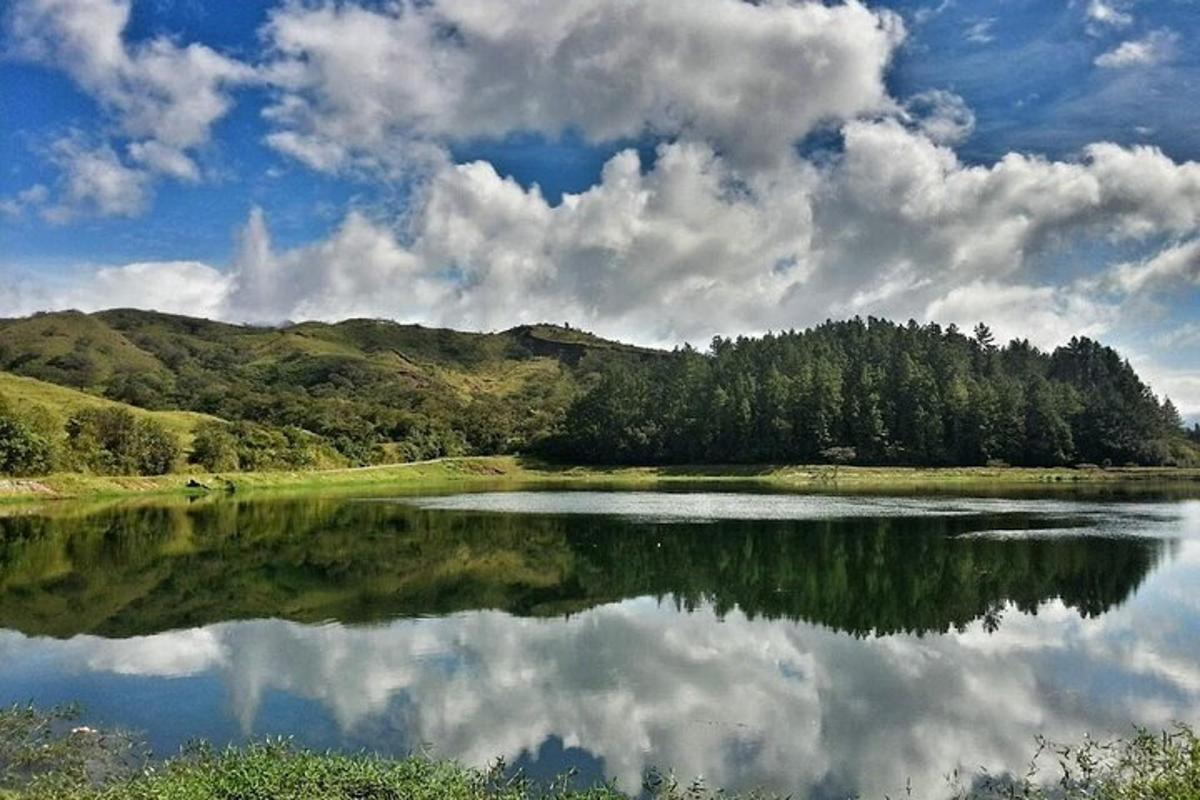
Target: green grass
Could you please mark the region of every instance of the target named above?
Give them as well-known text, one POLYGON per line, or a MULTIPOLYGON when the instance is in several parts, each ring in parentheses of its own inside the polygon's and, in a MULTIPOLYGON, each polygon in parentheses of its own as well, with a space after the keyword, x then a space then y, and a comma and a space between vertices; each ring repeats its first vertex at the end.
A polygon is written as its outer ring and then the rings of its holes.
POLYGON ((0 396, 5 398, 19 410, 32 410, 39 407, 47 411, 61 424, 74 413, 84 409, 118 407, 125 408, 137 416, 155 419, 180 439, 185 448, 189 447, 196 427, 206 421, 214 421, 215 417, 199 413, 184 411, 150 411, 52 383, 0 371, 0 396))
POLYGON ((648 488, 675 485, 732 484, 775 490, 886 491, 942 491, 1002 492, 1029 489, 1104 488, 1134 490, 1169 485, 1187 491, 1200 490, 1200 469, 1161 468, 1053 469, 976 467, 954 468, 859 467, 742 465, 640 467, 604 467, 563 465, 513 456, 478 456, 358 468, 212 474, 196 471, 149 477, 58 474, 37 478, 0 480, 0 502, 39 499, 103 497, 134 494, 170 494, 197 490, 188 486, 194 481, 213 491, 320 490, 391 488, 402 490, 545 487, 616 488, 648 488))
MULTIPOLYGON (((0 711, 0 797, 4 800, 374 800, 615 800, 627 797, 611 785, 581 787, 568 776, 543 786, 514 775, 499 762, 487 771, 419 756, 391 759, 366 753, 313 752, 279 739, 216 752, 202 743, 167 761, 152 763, 137 739, 117 732, 72 727, 73 710, 44 712, 27 706, 0 711)), ((1200 739, 1187 727, 1160 733, 1140 731, 1128 739, 1064 746, 1043 742, 1026 775, 970 775, 949 777, 945 795, 961 800, 1197 800, 1200 796, 1200 739)), ((668 800, 765 798, 773 795, 727 793, 650 775, 643 789, 652 797, 668 800)))

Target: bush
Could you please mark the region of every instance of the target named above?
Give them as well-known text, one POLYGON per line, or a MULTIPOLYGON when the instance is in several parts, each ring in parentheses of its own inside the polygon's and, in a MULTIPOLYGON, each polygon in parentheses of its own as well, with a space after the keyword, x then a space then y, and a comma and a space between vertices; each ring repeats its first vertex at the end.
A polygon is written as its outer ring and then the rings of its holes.
POLYGON ((211 472, 309 469, 324 466, 342 466, 345 462, 339 453, 320 437, 293 426, 278 428, 245 422, 230 424, 219 422, 208 422, 198 426, 189 461, 211 472))
POLYGON ((46 474, 52 470, 53 450, 51 442, 20 420, 0 410, 0 474, 20 476, 46 474))
POLYGON ((170 472, 180 454, 179 441, 154 419, 136 417, 132 412, 122 408, 92 408, 79 411, 69 418, 66 425, 69 450, 76 466, 99 474, 122 475, 138 474, 157 475, 170 472))
POLYGON ((189 461, 202 467, 209 472, 236 471, 240 466, 238 450, 238 441, 227 425, 217 422, 206 422, 197 427, 189 461))

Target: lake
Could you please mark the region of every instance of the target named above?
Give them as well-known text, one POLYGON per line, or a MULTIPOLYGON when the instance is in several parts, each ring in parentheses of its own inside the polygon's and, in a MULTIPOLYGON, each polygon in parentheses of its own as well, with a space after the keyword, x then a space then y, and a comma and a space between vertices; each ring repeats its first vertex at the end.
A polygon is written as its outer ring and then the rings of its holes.
POLYGON ((635 794, 652 768, 730 788, 759 788, 817 797, 938 794, 950 770, 1024 771, 1040 734, 1064 740, 1200 721, 1200 500, 1177 495, 1018 498, 900 497, 712 492, 544 492, 402 497, 132 501, 107 505, 56 504, 0 515, 0 702, 83 703, 86 722, 142 730, 157 753, 169 754, 195 736, 221 743, 288 734, 309 745, 402 754, 417 750, 482 766, 498 757, 540 778, 576 768, 584 781, 612 779, 635 794))

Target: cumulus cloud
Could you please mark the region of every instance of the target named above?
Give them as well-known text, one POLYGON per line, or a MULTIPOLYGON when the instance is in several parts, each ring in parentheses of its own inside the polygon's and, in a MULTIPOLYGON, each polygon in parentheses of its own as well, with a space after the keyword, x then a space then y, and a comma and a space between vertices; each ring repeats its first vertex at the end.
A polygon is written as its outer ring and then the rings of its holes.
POLYGON ((92 311, 118 307, 148 308, 165 312, 216 318, 226 313, 230 279, 226 272, 196 261, 168 261, 164 262, 141 262, 93 268, 81 268, 52 285, 32 277, 19 278, 15 275, 6 280, 6 292, 0 298, 0 316, 26 315, 45 309, 74 309, 92 311))
POLYGON ((132 0, 15 0, 6 17, 10 54, 62 69, 110 115, 116 126, 115 134, 126 143, 125 154, 119 154, 112 143, 104 143, 89 154, 75 153, 63 165, 66 190, 57 216, 65 218, 85 208, 99 214, 129 215, 144 207, 148 185, 157 174, 192 182, 200 176, 190 151, 207 142, 213 125, 232 107, 231 89, 253 79, 253 69, 202 44, 183 45, 162 36, 134 45, 125 40, 132 0))
POLYGON ((945 323, 954 323, 965 329, 972 327, 977 321, 986 319, 1001 340, 1029 339, 1037 346, 1050 349, 1074 336, 1097 336, 1105 332, 1119 316, 1119 307, 1101 303, 1062 287, 1001 284, 980 281, 968 285, 957 287, 931 303, 925 310, 925 317, 945 323))
POLYGON ((1045 288, 1030 280, 1031 264, 1083 236, 1137 243, 1155 236, 1186 237, 1200 228, 1200 164, 1174 162, 1154 148, 1094 145, 1072 163, 1011 154, 992 166, 964 165, 951 149, 892 119, 848 123, 841 156, 821 165, 793 156, 772 172, 740 172, 707 143, 679 142, 661 145, 651 167, 633 150, 618 153, 606 164, 596 185, 553 206, 540 193, 501 176, 486 162, 444 166, 423 185, 404 220, 390 223, 352 211, 327 239, 280 252, 272 246, 262 212, 252 213, 227 281, 212 279, 213 303, 222 317, 255 321, 371 315, 482 329, 541 319, 568 319, 614 335, 651 343, 701 342, 715 334, 810 324, 832 313, 987 320, 1049 346, 1071 333, 1102 332, 1115 320, 1113 289, 1132 295, 1175 276, 1193 275, 1195 239, 1188 237, 1141 262, 1115 267, 1106 280, 1045 288), (1030 303, 1038 312, 1021 315, 1022 304, 1030 303))
POLYGON ((575 129, 594 142, 651 134, 695 138, 710 142, 740 165, 775 165, 789 146, 819 124, 890 107, 882 73, 904 33, 900 18, 888 11, 870 10, 855 0, 839 4, 751 4, 733 0, 704 0, 689 4, 596 0, 568 3, 534 0, 500 4, 475 0, 467 2, 396 3, 373 9, 351 4, 286 5, 273 13, 265 34, 276 55, 270 74, 282 93, 267 115, 281 129, 268 138, 274 146, 316 168, 335 169, 359 160, 388 163, 409 143, 502 136, 516 130, 553 135, 575 129))
POLYGON ((905 103, 905 110, 910 119, 935 143, 951 145, 956 144, 969 137, 974 130, 976 122, 974 113, 961 96, 944 90, 929 90, 915 95, 905 103))
POLYGON ((1105 68, 1116 69, 1153 66, 1168 60, 1174 56, 1179 39, 1178 34, 1168 29, 1160 29, 1149 34, 1141 39, 1125 41, 1112 50, 1102 54, 1095 59, 1095 65, 1105 68))

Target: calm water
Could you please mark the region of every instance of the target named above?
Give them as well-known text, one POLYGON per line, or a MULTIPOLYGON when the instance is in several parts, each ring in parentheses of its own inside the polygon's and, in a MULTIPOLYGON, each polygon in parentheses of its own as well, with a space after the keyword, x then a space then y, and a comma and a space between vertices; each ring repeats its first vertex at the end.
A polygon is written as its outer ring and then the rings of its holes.
POLYGON ((585 778, 612 778, 636 792, 647 769, 660 768, 732 788, 761 787, 813 796, 896 795, 910 780, 917 793, 935 792, 951 769, 1023 770, 1039 732, 1063 739, 1200 720, 1200 500, 1127 501, 852 497, 711 493, 542 492, 389 499, 226 500, 92 509, 64 505, 0 518, 0 703, 82 701, 89 721, 140 729, 163 754, 198 736, 219 742, 286 733, 315 746, 403 753, 418 749, 483 765, 498 756, 543 777, 575 766, 585 778))

